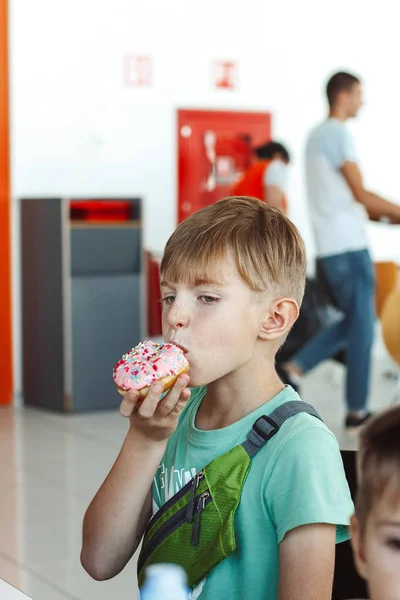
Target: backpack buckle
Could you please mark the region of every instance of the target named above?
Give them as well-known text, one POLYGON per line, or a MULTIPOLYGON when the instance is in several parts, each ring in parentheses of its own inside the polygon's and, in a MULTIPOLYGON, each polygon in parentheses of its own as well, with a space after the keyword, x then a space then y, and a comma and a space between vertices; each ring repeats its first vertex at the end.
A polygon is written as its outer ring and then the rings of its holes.
POLYGON ((263 440, 267 441, 273 437, 277 433, 279 429, 279 425, 272 419, 266 415, 262 415, 253 425, 253 429, 263 440), (267 433, 260 427, 259 422, 263 420, 266 421, 272 429, 267 433))

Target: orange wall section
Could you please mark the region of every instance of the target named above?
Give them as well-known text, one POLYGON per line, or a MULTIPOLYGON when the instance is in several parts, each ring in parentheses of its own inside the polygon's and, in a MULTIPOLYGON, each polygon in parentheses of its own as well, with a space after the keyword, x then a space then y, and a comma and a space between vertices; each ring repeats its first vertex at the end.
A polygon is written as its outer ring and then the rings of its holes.
POLYGON ((11 278, 10 227, 10 181, 9 158, 9 90, 8 67, 8 0, 0 0, 0 287, 0 397, 0 404, 11 404, 13 392, 12 367, 11 278))

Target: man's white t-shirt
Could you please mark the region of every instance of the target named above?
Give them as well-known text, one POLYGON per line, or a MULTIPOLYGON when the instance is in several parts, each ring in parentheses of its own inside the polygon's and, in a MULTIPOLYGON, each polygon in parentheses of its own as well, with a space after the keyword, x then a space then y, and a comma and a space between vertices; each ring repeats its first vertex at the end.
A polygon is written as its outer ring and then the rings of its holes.
POLYGON ((358 162, 354 142, 350 132, 344 123, 336 119, 328 119, 312 131, 309 137, 306 150, 306 170, 307 190, 312 224, 315 236, 318 257, 325 257, 344 253, 350 251, 365 250, 368 246, 368 241, 366 229, 367 216, 364 207, 354 199, 352 192, 340 170, 345 162, 358 162))

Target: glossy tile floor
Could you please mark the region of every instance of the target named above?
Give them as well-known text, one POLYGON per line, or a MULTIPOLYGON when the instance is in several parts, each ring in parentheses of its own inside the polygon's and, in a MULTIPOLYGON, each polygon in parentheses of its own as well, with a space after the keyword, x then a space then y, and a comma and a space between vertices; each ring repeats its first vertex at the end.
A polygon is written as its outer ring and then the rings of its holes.
MULTIPOLYGON (((21 407, 0 409, 0 577, 36 600, 134 600, 138 597, 134 559, 123 573, 112 581, 99 583, 91 580, 80 566, 81 523, 85 509, 113 463, 127 429, 127 423, 117 412, 81 415, 62 415, 21 407)), ((344 433, 342 426, 344 408, 342 400, 343 368, 332 363, 325 363, 305 379, 303 387, 303 398, 314 405, 337 436, 343 449, 356 448, 357 438, 344 433)), ((395 393, 395 382, 384 374, 394 369, 378 338, 375 351, 373 386, 371 405, 375 409, 389 404, 395 393)))

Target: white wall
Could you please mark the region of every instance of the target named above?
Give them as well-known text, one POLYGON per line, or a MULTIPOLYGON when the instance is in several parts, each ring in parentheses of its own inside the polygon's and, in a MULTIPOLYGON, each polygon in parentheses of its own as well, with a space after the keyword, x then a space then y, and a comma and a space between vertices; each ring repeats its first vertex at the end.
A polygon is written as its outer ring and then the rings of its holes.
MULTIPOLYGON (((146 201, 145 246, 159 252, 176 224, 176 167, 175 110, 182 107, 273 111, 273 136, 287 142, 294 155, 290 195, 293 219, 300 227, 312 254, 313 248, 304 196, 302 154, 306 131, 326 113, 322 87, 329 72, 342 68, 359 72, 366 80, 367 106, 353 125, 366 180, 371 187, 400 201, 398 137, 399 133, 398 109, 400 86, 398 74, 399 41, 395 1, 381 0, 379 5, 361 0, 338 0, 333 4, 323 0, 283 1, 247 0, 236 7, 232 0, 204 0, 200 3, 170 0, 11 0, 12 180, 14 198, 24 195, 141 195, 146 201), (150 53, 155 59, 155 85, 149 89, 126 88, 123 83, 123 56, 130 53, 150 53), (240 87, 236 92, 216 91, 211 86, 210 63, 213 58, 231 58, 239 61, 240 87)), ((400 262, 400 233, 381 226, 371 226, 372 247, 375 258, 396 257, 400 262)), ((19 389, 19 280, 14 272, 16 382, 19 389)), ((17 270, 19 242, 14 215, 14 257, 17 270)))

